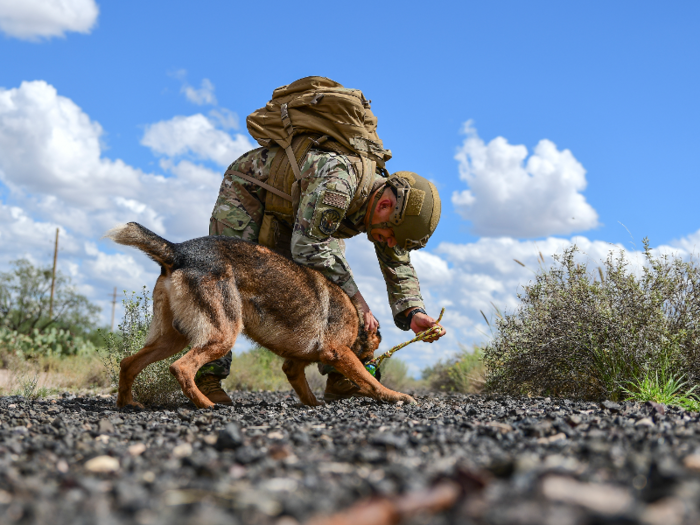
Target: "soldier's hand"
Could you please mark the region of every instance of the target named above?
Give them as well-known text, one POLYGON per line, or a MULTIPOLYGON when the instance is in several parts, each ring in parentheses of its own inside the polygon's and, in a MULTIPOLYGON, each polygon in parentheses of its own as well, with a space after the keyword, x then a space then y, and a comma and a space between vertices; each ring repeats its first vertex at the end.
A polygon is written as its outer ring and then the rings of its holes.
POLYGON ((364 313, 364 317, 365 327, 366 331, 372 333, 377 331, 379 324, 375 317, 373 315, 371 311, 369 311, 364 313))
MULTIPOLYGON (((410 328, 417 334, 437 325, 437 323, 435 319, 425 314, 417 313, 412 317, 410 328)), ((446 331, 442 325, 438 325, 442 330, 431 337, 423 341, 428 342, 432 343, 446 334, 446 331)))
POLYGON ((352 299, 355 299, 358 307, 363 316, 363 318, 366 332, 376 332, 379 327, 379 323, 373 315, 368 304, 367 304, 359 290, 352 299))

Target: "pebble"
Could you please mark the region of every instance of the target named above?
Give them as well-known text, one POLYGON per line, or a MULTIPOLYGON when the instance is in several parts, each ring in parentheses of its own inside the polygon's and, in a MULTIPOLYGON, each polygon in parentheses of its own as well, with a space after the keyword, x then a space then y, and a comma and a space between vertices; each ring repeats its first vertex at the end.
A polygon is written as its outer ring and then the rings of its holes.
POLYGON ((88 523, 175 525, 194 523, 221 524, 296 525, 362 507, 364 502, 393 501, 415 505, 436 485, 459 486, 459 501, 433 515, 430 508, 402 520, 404 524, 543 524, 634 523, 668 525, 700 523, 700 414, 658 404, 581 402, 554 398, 527 398, 412 392, 419 405, 385 405, 366 399, 350 399, 312 409, 300 405, 292 392, 233 392, 234 406, 197 411, 192 405, 116 410, 114 397, 66 395, 32 401, 18 396, 0 397, 0 520, 3 524, 88 523))

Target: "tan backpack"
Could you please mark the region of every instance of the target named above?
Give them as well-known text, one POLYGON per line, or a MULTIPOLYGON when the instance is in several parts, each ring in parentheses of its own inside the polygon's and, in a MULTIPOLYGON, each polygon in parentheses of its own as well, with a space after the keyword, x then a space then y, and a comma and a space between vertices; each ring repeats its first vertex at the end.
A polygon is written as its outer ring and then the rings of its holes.
POLYGON ((356 213, 369 195, 377 166, 384 168, 385 162, 391 158, 391 152, 385 149, 376 132, 377 120, 370 108, 370 103, 360 90, 349 89, 334 81, 324 77, 310 76, 274 90, 272 98, 264 107, 255 111, 247 117, 247 127, 250 134, 261 146, 268 147, 280 146, 287 155, 275 155, 268 180, 264 183, 246 175, 242 177, 267 189, 265 213, 258 242, 272 248, 286 242, 289 232, 282 232, 293 225, 299 201, 301 173, 300 168, 309 150, 313 148, 343 154, 349 157, 358 176, 358 187, 346 214, 356 213))

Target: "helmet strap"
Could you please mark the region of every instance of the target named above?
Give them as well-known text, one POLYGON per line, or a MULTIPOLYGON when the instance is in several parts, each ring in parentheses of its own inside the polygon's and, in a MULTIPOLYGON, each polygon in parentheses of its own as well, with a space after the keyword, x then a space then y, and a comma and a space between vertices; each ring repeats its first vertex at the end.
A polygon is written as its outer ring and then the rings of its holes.
MULTIPOLYGON (((368 237, 370 241, 374 243, 379 242, 373 238, 371 234, 371 230, 373 226, 372 222, 376 211, 376 206, 377 200, 383 193, 387 186, 386 185, 382 185, 374 191, 370 197, 368 208, 365 215, 365 226, 368 237)), ((380 225, 373 225, 382 228, 389 223, 383 223, 380 225)))

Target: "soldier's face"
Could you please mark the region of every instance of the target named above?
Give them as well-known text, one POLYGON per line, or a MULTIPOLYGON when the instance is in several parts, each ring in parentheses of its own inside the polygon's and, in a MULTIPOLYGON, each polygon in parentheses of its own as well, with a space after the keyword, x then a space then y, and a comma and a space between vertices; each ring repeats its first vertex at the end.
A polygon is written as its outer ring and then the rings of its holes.
POLYGON ((371 231, 372 236, 377 242, 381 243, 385 243, 391 248, 395 247, 397 243, 394 234, 393 229, 389 228, 373 228, 371 231))
MULTIPOLYGON (((372 222, 374 225, 388 222, 391 217, 393 210, 396 205, 396 198, 393 192, 388 188, 386 188, 375 204, 375 211, 372 222)), ((385 243, 392 248, 397 244, 394 234, 393 229, 389 228, 371 228, 371 236, 376 242, 385 243)))

